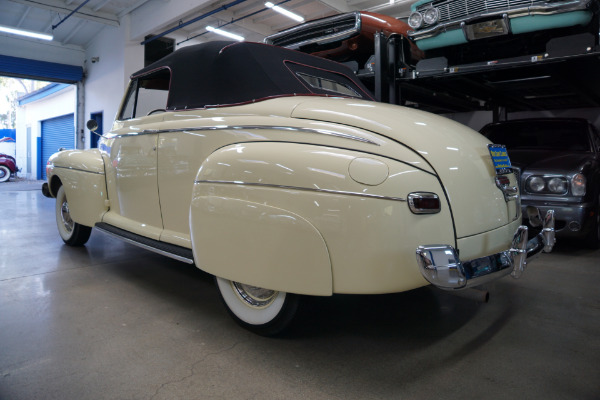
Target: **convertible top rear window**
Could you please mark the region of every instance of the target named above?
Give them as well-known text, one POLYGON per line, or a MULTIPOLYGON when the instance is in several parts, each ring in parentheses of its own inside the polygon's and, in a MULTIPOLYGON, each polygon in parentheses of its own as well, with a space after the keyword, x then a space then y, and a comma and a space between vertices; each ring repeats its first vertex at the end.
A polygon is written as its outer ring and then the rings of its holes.
POLYGON ((350 87, 338 82, 324 78, 301 73, 296 74, 300 77, 313 88, 342 95, 348 96, 361 97, 359 94, 350 87))
POLYGON ((316 94, 337 95, 362 98, 361 92, 361 88, 346 75, 335 71, 326 70, 310 67, 312 66, 298 64, 293 62, 286 62, 286 67, 299 78, 300 78, 304 85, 308 85, 308 89, 312 92, 316 94))

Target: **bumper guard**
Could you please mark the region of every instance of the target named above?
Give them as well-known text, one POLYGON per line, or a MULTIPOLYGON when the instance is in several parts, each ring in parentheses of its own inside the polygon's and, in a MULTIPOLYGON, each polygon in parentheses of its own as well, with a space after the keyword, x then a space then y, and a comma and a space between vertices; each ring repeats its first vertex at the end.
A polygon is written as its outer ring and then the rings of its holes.
POLYGON ((496 254, 464 262, 459 259, 456 249, 449 245, 433 245, 419 246, 416 251, 416 257, 421 272, 425 279, 433 285, 442 289, 452 290, 468 288, 481 285, 509 274, 515 278, 519 278, 522 274, 528 261, 536 257, 542 252, 548 253, 552 251, 555 242, 554 221, 554 210, 549 210, 544 217, 542 231, 532 239, 528 241, 528 227, 522 225, 518 227, 513 237, 512 244, 510 249, 496 254))

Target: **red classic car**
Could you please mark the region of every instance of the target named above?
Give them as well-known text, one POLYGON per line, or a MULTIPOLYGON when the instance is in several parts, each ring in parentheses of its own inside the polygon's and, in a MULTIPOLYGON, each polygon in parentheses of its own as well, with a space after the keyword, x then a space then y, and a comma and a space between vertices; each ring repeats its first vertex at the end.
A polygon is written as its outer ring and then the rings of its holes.
POLYGON ((6 154, 0 153, 0 182, 5 182, 10 179, 11 175, 16 174, 18 170, 15 158, 6 154))
MULTIPOLYGON (((408 32, 411 28, 408 24, 395 18, 385 15, 362 11, 336 15, 311 21, 266 37, 264 43, 296 50, 341 62, 352 60, 357 61, 361 68, 374 52, 374 36, 376 32, 382 32, 387 36, 398 34, 408 39, 408 32)), ((410 57, 413 62, 423 59, 423 52, 409 39, 410 49, 410 57)))

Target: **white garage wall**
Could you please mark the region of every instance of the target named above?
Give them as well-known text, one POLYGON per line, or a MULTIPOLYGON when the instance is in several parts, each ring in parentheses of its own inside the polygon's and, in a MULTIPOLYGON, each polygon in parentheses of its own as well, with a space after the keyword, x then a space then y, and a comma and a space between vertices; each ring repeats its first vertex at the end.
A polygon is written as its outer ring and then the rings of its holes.
MULTIPOLYGON (((120 27, 106 26, 101 32, 89 45, 86 50, 84 66, 85 74, 85 120, 90 119, 90 113, 103 112, 103 133, 108 132, 111 128, 123 95, 128 84, 130 75, 144 67, 144 46, 140 45, 141 40, 129 40, 130 22, 129 15, 122 19, 120 27), (92 58, 98 57, 98 61, 92 64, 92 58)), ((166 37, 176 39, 176 43, 187 38, 174 31, 166 37)), ((90 148, 90 132, 85 128, 84 139, 84 148, 90 148)), ((184 43, 187 45, 199 43, 198 39, 184 43)), ((157 31, 153 33, 161 33, 157 31)))
MULTIPOLYGON (((105 131, 109 131, 125 86, 124 79, 124 49, 122 29, 109 27, 105 27, 87 49, 84 71, 85 77, 84 85, 85 97, 84 120, 90 119, 90 113, 103 112, 103 126, 105 131), (92 63, 92 58, 98 58, 98 62, 92 63)), ((86 128, 84 136, 84 147, 89 149, 90 133, 86 128)))
POLYGON ((59 116, 74 113, 76 108, 76 88, 73 84, 64 89, 39 100, 17 107, 17 129, 16 154, 17 164, 22 170, 18 175, 30 179, 36 179, 37 175, 39 154, 40 149, 37 148, 37 138, 41 137, 41 121, 59 116), (31 170, 27 170, 27 127, 31 127, 31 170))

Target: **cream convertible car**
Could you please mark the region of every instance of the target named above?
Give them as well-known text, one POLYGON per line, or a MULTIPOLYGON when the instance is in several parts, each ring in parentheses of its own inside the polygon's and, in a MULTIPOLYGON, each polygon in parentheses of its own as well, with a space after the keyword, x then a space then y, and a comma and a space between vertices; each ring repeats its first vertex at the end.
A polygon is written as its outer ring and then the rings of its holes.
POLYGON ((47 195, 56 198, 56 219, 61 237, 70 246, 82 245, 88 240, 92 227, 146 248, 194 265, 214 276, 226 307, 238 324, 264 335, 279 333, 291 321, 301 295, 328 296, 334 293, 370 294, 400 292, 431 284, 451 291, 471 287, 508 274, 519 277, 529 256, 553 248, 553 212, 539 219, 543 231, 528 242, 528 229, 522 225, 517 183, 503 146, 492 145, 480 134, 448 119, 403 107, 377 103, 347 68, 334 62, 282 48, 254 43, 213 42, 184 48, 134 74, 111 131, 101 138, 98 149, 63 151, 51 156, 47 168, 48 182, 43 186, 47 195))

